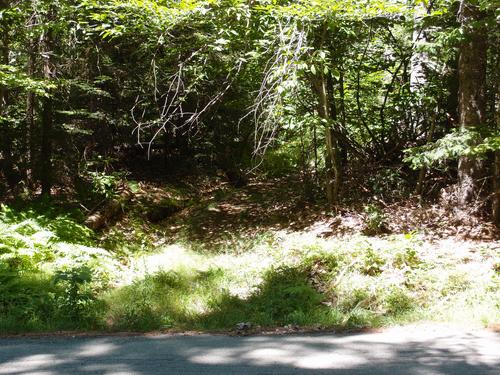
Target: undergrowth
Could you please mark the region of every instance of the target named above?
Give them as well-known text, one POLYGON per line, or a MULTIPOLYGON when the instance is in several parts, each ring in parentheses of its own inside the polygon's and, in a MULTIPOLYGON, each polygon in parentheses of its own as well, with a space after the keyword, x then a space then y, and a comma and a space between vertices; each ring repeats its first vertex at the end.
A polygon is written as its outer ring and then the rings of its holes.
MULTIPOLYGON (((397 235, 382 237, 355 236, 349 239, 321 239, 304 232, 267 231, 250 236, 229 233, 216 244, 217 251, 210 251, 210 244, 187 240, 156 246, 138 217, 128 219, 138 231, 129 230, 127 237, 120 237, 120 232, 107 231, 99 236, 81 224, 78 212, 43 204, 25 207, 2 205, 0 212, 0 333, 64 330, 126 330, 143 331, 163 329, 186 330, 228 330, 245 321, 256 327, 290 327, 347 328, 374 327, 424 320, 455 321, 470 325, 486 325, 500 321, 500 312, 498 255, 493 248, 486 247, 461 257, 446 249, 432 248, 416 234, 397 235)), ((376 216, 373 226, 378 228, 380 221, 376 216)))
MULTIPOLYGON (((114 329, 185 329, 218 330, 233 329, 238 323, 249 322, 255 327, 274 327, 278 326, 334 328, 338 329, 372 327, 411 322, 424 319, 461 322, 470 325, 486 325, 499 320, 498 273, 491 267, 471 269, 465 280, 461 260, 450 260, 449 264, 443 265, 428 257, 426 246, 417 236, 409 234, 389 237, 383 240, 361 236, 351 240, 338 241, 311 239, 304 235, 283 235, 271 247, 259 242, 245 254, 231 253, 204 255, 186 248, 172 246, 164 248, 162 253, 154 258, 155 267, 145 277, 137 276, 130 285, 112 291, 106 296, 110 307, 107 318, 114 329), (458 310, 461 319, 452 318, 458 310)), ((494 260, 485 254, 489 263, 494 260)))
POLYGON ((30 207, 16 206, 11 207, 3 205, 0 208, 0 332, 42 331, 64 329, 91 329, 103 327, 101 320, 106 308, 98 297, 101 292, 108 287, 119 268, 118 263, 104 250, 93 246, 95 241, 93 232, 78 222, 78 215, 60 211, 44 202, 30 207))

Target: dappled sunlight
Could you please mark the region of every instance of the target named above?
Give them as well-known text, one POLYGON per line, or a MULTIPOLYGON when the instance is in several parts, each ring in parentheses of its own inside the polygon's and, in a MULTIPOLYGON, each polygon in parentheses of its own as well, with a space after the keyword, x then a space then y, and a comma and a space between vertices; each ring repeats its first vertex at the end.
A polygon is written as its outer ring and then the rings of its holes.
POLYGON ((81 346, 79 350, 79 356, 84 357, 92 357, 106 355, 111 354, 116 349, 116 345, 113 344, 104 340, 96 340, 85 343, 81 346))
MULTIPOLYGON (((398 363, 414 363, 420 373, 425 373, 426 366, 434 368, 438 373, 449 373, 445 370, 440 372, 438 367, 446 367, 452 363, 464 362, 471 366, 480 366, 486 364, 493 368, 500 363, 495 347, 485 350, 480 343, 484 336, 499 339, 493 334, 473 333, 457 335, 457 331, 446 327, 429 342, 429 332, 421 327, 419 331, 410 328, 406 333, 403 329, 390 330, 380 334, 350 335, 341 337, 303 336, 290 336, 282 338, 266 337, 244 339, 245 345, 237 348, 207 349, 200 353, 198 349, 192 349, 196 354, 189 356, 190 360, 196 363, 215 364, 238 364, 242 361, 259 365, 289 366, 294 368, 313 369, 345 369, 361 367, 375 367, 378 362, 390 367, 398 363), (254 345, 258 345, 259 349, 253 349, 254 345)), ((413 373, 410 365, 406 373, 413 373)))
POLYGON ((6 362, 0 364, 0 374, 12 375, 13 374, 22 374, 45 373, 44 368, 49 367, 57 367, 66 365, 74 362, 74 359, 68 358, 64 359, 54 354, 37 354, 33 355, 30 355, 6 362), (22 367, 19 370, 18 367, 22 367))
MULTIPOLYGON (((308 202, 296 192, 297 180, 278 179, 267 182, 253 180, 245 187, 233 189, 223 184, 213 186, 194 199, 178 197, 175 212, 155 223, 145 223, 144 209, 136 207, 98 239, 94 233, 66 215, 50 210, 46 217, 35 210, 16 211, 8 207, 2 209, 2 229, 8 234, 1 239, 12 252, 2 256, 6 265, 13 264, 40 272, 32 277, 5 272, 9 292, 1 297, 9 307, 8 314, 0 319, 0 330, 7 332, 64 329, 86 327, 108 330, 234 330, 238 323, 249 322, 253 333, 280 326, 283 330, 376 327, 424 319, 461 322, 465 326, 486 326, 498 320, 498 309, 495 304, 495 268, 498 262, 498 245, 490 241, 460 241, 454 237, 431 242, 425 234, 415 232, 374 236, 362 234, 364 216, 351 211, 325 212, 322 204, 308 202), (29 296, 32 305, 26 304, 25 294, 29 296)), ((160 197, 158 188, 153 188, 153 196, 160 204, 171 205, 169 191, 160 197)), ((147 186, 142 186, 138 202, 147 202, 147 186)), ((156 203, 150 202, 146 211, 154 208, 156 203)))
POLYGON ((0 375, 68 375, 112 374, 253 375, 499 375, 500 358, 500 155, 498 44, 498 0, 35 0, 0 0, 0 375))
MULTIPOLYGON (((101 248, 98 242, 64 241, 49 228, 22 221, 23 231, 14 219, 5 219, 12 238, 1 239, 15 250, 10 254, 26 264, 27 270, 37 267, 47 273, 31 277, 6 275, 14 297, 6 293, 3 297, 10 309, 0 328, 8 332, 36 329, 41 330, 67 329, 84 326, 110 330, 194 329, 207 330, 234 330, 237 323, 250 322, 253 332, 270 327, 307 327, 317 329, 331 328, 374 327, 425 318, 443 321, 461 321, 466 326, 486 326, 498 318, 494 295, 495 264, 498 258, 495 243, 451 240, 430 243, 423 234, 413 233, 379 236, 353 235, 335 236, 329 232, 336 219, 309 207, 302 210, 292 186, 276 180, 273 184, 253 183, 239 190, 210 193, 210 198, 204 199, 155 226, 157 233, 163 230, 163 238, 146 236, 142 231, 135 232, 140 242, 130 238, 131 253, 119 259, 113 251, 101 248), (201 226, 217 234, 196 239, 190 235, 201 226), (25 291, 32 296, 34 307, 25 304, 25 291), (184 229, 184 234, 171 233, 172 227, 184 229), (289 207, 289 211, 279 212, 282 205, 289 207), (248 209, 251 215, 239 215, 248 209), (23 249, 30 254, 24 258, 23 249), (300 221, 304 214, 308 220, 300 221)), ((71 227, 81 230, 79 224, 64 217, 61 225, 71 227)), ((15 217, 11 210, 4 208, 4 216, 15 217)))
MULTIPOLYGON (((189 243, 177 243, 162 247, 156 252, 135 258, 119 289, 112 291, 109 298, 108 326, 117 329, 128 327, 139 329, 170 329, 179 327, 201 329, 234 329, 239 322, 250 322, 252 332, 271 327, 306 327, 327 328, 374 327, 425 318, 443 321, 463 321, 466 326, 481 326, 495 320, 498 315, 492 298, 484 298, 478 303, 471 303, 465 308, 460 304, 461 300, 476 301, 483 295, 492 295, 494 271, 472 261, 462 263, 464 252, 444 269, 436 260, 435 255, 449 250, 433 246, 431 251, 419 235, 414 234, 368 237, 360 235, 349 238, 321 238, 313 231, 274 231, 268 240, 253 243, 244 251, 231 250, 220 253, 194 251, 189 243), (429 295, 429 289, 433 294, 433 301, 429 295)), ((249 244, 246 240, 232 239, 238 248, 249 244)), ((474 249, 469 247, 469 254, 474 254, 474 249)))
POLYGON ((138 275, 152 274, 162 270, 167 271, 180 266, 186 267, 197 268, 200 264, 199 260, 200 256, 190 251, 183 246, 178 244, 162 247, 159 252, 151 254, 147 254, 136 258, 132 260, 131 270, 138 275))
MULTIPOLYGON (((133 366, 126 363, 116 363, 112 358, 115 352, 120 351, 120 344, 98 339, 84 342, 75 346, 72 341, 62 346, 57 346, 57 341, 41 345, 35 341, 32 342, 33 347, 29 348, 34 352, 38 352, 39 354, 20 356, 4 362, 4 357, 9 353, 5 350, 11 348, 7 347, 0 351, 0 374, 18 375, 27 374, 80 374, 97 372, 107 374, 121 374, 133 371, 133 366), (57 350, 47 349, 53 345, 56 346, 57 350), (110 359, 103 358, 110 355, 110 359)), ((22 350, 17 349, 16 354, 22 350)))
POLYGON ((0 374, 49 374, 56 375, 98 373, 109 375, 124 373, 147 374, 156 372, 174 374, 204 374, 241 373, 255 375, 264 373, 283 374, 316 374, 326 371, 342 370, 349 374, 361 374, 365 372, 376 375, 392 373, 412 375, 428 374, 447 375, 494 375, 500 363, 500 358, 495 350, 500 343, 498 334, 485 331, 458 331, 451 326, 411 326, 406 330, 397 328, 378 333, 343 335, 301 335, 237 337, 199 335, 191 336, 173 336, 155 335, 145 336, 88 338, 84 337, 58 337, 24 341, 20 339, 2 339, 0 347, 0 374))
POLYGON ((246 237, 251 238, 257 234, 264 232, 273 232, 283 230, 301 230, 312 224, 321 217, 322 208, 308 203, 301 197, 297 195, 295 189, 300 189, 300 181, 289 179, 276 179, 271 182, 253 181, 242 189, 231 191, 224 191, 219 198, 211 191, 200 199, 200 203, 186 209, 174 217, 168 219, 163 223, 167 227, 174 229, 170 231, 173 236, 180 235, 192 241, 204 241, 207 247, 216 247, 224 240, 228 233, 234 236, 246 237))

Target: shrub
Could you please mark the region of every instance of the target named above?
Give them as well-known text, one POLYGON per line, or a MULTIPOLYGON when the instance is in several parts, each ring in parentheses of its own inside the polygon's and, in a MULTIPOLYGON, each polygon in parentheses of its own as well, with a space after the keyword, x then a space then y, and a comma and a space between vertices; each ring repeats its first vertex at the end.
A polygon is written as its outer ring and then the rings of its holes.
POLYGON ((385 214, 382 209, 378 206, 374 204, 364 205, 365 223, 365 234, 378 234, 387 231, 387 218, 385 214))
POLYGON ((406 268, 404 267, 413 268, 417 268, 423 263, 418 254, 416 249, 413 247, 407 247, 402 250, 395 253, 393 260, 393 266, 399 268, 406 268))
POLYGON ((362 258, 361 263, 361 270, 363 274, 372 276, 376 276, 382 273, 384 265, 385 265, 386 261, 382 255, 374 250, 371 246, 368 246, 365 251, 362 258))
POLYGON ((97 283, 93 283, 93 270, 85 265, 80 267, 74 267, 64 271, 57 271, 53 279, 54 284, 58 286, 55 302, 57 306, 57 316, 61 318, 69 324, 81 327, 89 327, 96 326, 103 311, 105 306, 97 297, 99 289, 97 283))
POLYGON ((324 296, 314 289, 308 281, 308 275, 303 269, 286 266, 282 266, 277 268, 269 270, 264 276, 264 281, 259 287, 257 291, 248 301, 254 310, 264 313, 273 321, 278 322, 282 324, 286 322, 288 317, 300 314, 299 312, 307 313, 319 306, 320 302, 324 300, 324 296))
POLYGON ((414 299, 409 295, 407 291, 401 288, 392 288, 389 293, 385 298, 385 305, 387 313, 394 315, 399 315, 405 313, 414 309, 415 303, 414 299))

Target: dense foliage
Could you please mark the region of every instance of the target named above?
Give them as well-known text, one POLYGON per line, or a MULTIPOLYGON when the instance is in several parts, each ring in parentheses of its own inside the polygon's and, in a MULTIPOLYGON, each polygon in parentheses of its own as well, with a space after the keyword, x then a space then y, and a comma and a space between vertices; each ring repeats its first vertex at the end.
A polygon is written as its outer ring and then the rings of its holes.
MULTIPOLYGON (((297 205, 287 212, 290 226, 303 220, 292 215, 313 205, 321 206, 322 218, 355 209, 364 220, 363 234, 374 235, 388 232, 387 208, 415 194, 419 203, 437 201, 456 216, 500 223, 500 26, 500 2, 496 0, 0 0, 0 267, 0 331, 94 327, 157 328, 175 326, 225 328, 246 317, 261 325, 323 323, 327 326, 377 325, 382 316, 395 320, 414 312, 416 301, 430 303, 425 289, 454 294, 431 279, 432 259, 419 259, 412 233, 384 252, 369 242, 347 250, 299 247, 298 255, 273 243, 268 247, 284 253, 256 272, 261 283, 248 288, 246 296, 235 296, 224 289, 226 281, 244 283, 227 269, 172 270, 145 276, 130 284, 118 279, 131 270, 138 253, 155 248, 154 225, 187 208, 202 206, 230 229, 237 214, 245 218, 261 215, 257 228, 269 218, 277 228, 276 211, 268 218, 259 209, 265 194, 250 189, 241 194, 257 201, 231 213, 231 205, 215 205, 232 191, 202 186, 200 175, 229 182, 232 189, 243 189, 251 177, 268 177, 267 193, 277 186, 279 177, 299 179, 297 205), (169 182, 190 184, 188 194, 168 191, 169 182), (384 277, 391 272, 403 278, 392 284, 384 277), (112 227, 125 217, 126 225, 112 227), (346 272, 354 279, 341 279, 346 272), (211 197, 202 202, 201 193, 211 197)), ((498 278, 498 264, 483 275, 486 281, 476 289, 490 294, 498 278)), ((193 232, 211 226, 197 218, 170 226, 193 232)), ((248 245, 231 237, 231 250, 248 245)), ((284 208, 289 202, 270 201, 266 206, 284 208)), ((456 288, 472 282, 459 274, 456 288)))
MULTIPOLYGON (((89 178, 88 172, 108 172, 122 162, 129 165, 163 154, 167 169, 157 171, 163 175, 179 165, 223 168, 230 175, 239 175, 260 161, 263 151, 269 151, 264 164, 273 169, 296 169, 310 188, 325 188, 331 204, 338 204, 345 195, 345 175, 363 171, 363 165, 384 166, 400 164, 404 156, 413 168, 427 168, 444 161, 445 170, 457 173, 456 159, 468 156, 486 158, 475 178, 487 178, 488 192, 495 188, 494 153, 498 148, 498 46, 497 1, 352 1, 348 0, 306 1, 235 0, 177 1, 128 0, 124 1, 5 1, 1 1, 2 59, 0 66, 2 134, 0 148, 0 172, 5 181, 1 188, 35 193, 38 186, 49 195, 54 187, 73 187, 80 178, 89 178), (482 81, 462 73, 481 94, 481 123, 460 122, 459 90, 465 91, 468 83, 458 78, 468 65, 458 65, 461 46, 469 42, 488 47, 482 81), (475 132, 476 137, 458 136, 455 129, 475 132), (469 8, 476 12, 472 17, 465 14, 469 8)), ((417 190, 425 193, 425 171, 421 171, 417 190)), ((409 172, 406 177, 415 184, 418 176, 409 172)))

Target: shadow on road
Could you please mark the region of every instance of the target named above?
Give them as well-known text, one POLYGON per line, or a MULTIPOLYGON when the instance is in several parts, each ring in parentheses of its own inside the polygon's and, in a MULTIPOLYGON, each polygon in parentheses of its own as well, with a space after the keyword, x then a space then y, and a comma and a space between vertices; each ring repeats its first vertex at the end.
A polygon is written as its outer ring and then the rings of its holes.
POLYGON ((456 335, 438 335, 428 339, 417 338, 412 340, 383 333, 337 336, 333 335, 228 337, 224 336, 159 336, 76 338, 64 337, 29 339, 16 338, 0 340, 0 374, 203 374, 356 374, 459 375, 489 375, 498 374, 500 359, 498 352, 500 339, 498 335, 490 332, 479 332, 456 335))

